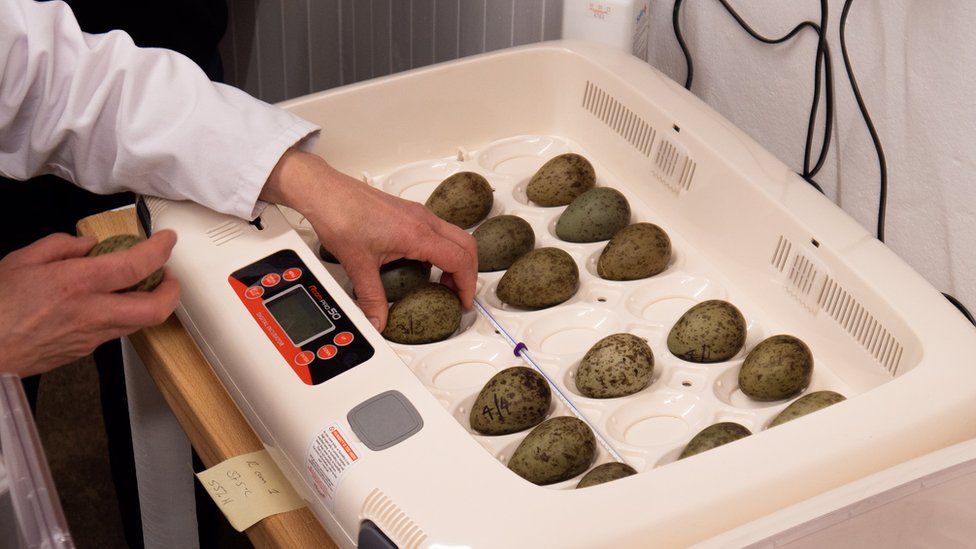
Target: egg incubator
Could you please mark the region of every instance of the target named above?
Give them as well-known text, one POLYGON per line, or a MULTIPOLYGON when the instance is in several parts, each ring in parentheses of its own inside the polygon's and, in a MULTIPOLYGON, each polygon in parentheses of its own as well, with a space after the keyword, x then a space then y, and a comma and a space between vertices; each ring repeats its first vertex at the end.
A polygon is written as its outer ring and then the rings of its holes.
MULTIPOLYGON (((150 229, 174 228, 180 236, 169 264, 184 286, 178 315, 280 467, 341 547, 385 538, 400 547, 632 547, 690 545, 902 462, 976 436, 976 333, 937 291, 858 224, 732 124, 674 82, 635 58, 597 46, 556 41, 469 58, 296 99, 282 106, 326 128, 314 149, 337 168, 387 192, 422 203, 441 181, 457 171, 477 171, 495 188, 491 215, 514 214, 531 223, 539 246, 554 246, 569 252, 580 270, 580 288, 569 301, 548 309, 527 312, 504 305, 494 293, 502 273, 480 273, 477 296, 492 319, 468 310, 456 335, 439 343, 411 346, 385 342, 356 307, 342 267, 319 261, 315 234, 299 214, 272 206, 261 217, 261 228, 192 204, 149 198, 143 213, 150 229), (522 342, 540 367, 636 475, 577 491, 578 479, 537 487, 508 470, 505 462, 529 431, 492 438, 471 431, 467 416, 480 388, 498 370, 525 363, 511 345, 522 342), (526 199, 525 183, 544 162, 563 152, 578 152, 593 162, 599 186, 615 187, 630 201, 633 222, 653 222, 672 239, 673 257, 664 273, 639 281, 611 282, 596 276, 596 261, 606 243, 576 244, 560 241, 553 228, 563 208, 540 208, 526 199), (805 340, 816 359, 810 391, 830 389, 848 400, 774 428, 765 427, 789 402, 756 403, 738 391, 737 374, 747 351, 767 337, 785 332, 805 340), (647 339, 655 357, 653 382, 632 396, 599 400, 580 396, 572 379, 583 355, 597 340, 622 331, 647 339), (667 351, 666 336, 677 318, 695 304, 708 299, 727 299, 743 312, 749 329, 744 350, 730 361, 708 365, 682 361, 667 351), (695 433, 721 420, 738 422, 753 435, 678 462, 677 456, 695 433)), ((549 417, 571 413, 556 397, 549 417)), ((601 446, 594 466, 613 459, 601 446)))

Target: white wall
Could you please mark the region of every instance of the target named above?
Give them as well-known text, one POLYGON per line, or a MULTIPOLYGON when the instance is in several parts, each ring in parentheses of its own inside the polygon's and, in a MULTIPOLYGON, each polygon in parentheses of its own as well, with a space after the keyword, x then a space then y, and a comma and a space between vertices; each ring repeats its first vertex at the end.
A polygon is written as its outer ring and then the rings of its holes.
MULTIPOLYGON (((883 143, 889 166, 887 243, 938 289, 954 294, 973 310, 976 300, 976 222, 976 52, 976 4, 970 0, 856 0, 847 24, 847 41, 856 76, 883 143)), ((682 28, 696 64, 693 91, 798 171, 802 166, 802 154, 811 95, 816 36, 808 31, 787 45, 769 46, 754 41, 739 28, 716 0, 687 0, 682 7, 682 28)), ((873 233, 876 221, 879 172, 870 138, 861 120, 843 68, 837 31, 843 0, 830 0, 830 41, 835 69, 837 112, 833 149, 818 179, 828 195, 873 233)), ((731 0, 731 4, 761 33, 779 36, 803 19, 819 19, 819 0, 731 0)), ((670 29, 673 0, 651 0, 651 62, 680 82, 684 82, 684 62, 670 29)))

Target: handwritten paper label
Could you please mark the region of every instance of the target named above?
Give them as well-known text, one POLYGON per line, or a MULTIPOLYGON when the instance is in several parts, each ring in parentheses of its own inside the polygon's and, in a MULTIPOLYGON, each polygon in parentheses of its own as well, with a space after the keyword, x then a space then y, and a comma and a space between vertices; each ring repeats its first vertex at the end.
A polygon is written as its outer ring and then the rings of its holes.
POLYGON ((238 531, 242 531, 264 518, 269 516, 303 507, 305 503, 288 482, 265 449, 255 452, 233 457, 197 474, 198 479, 234 528, 238 531))
POLYGON ((345 435, 337 423, 333 423, 312 440, 308 450, 307 469, 313 485, 330 510, 334 509, 336 493, 340 480, 347 469, 361 459, 360 454, 353 446, 353 442, 345 435))

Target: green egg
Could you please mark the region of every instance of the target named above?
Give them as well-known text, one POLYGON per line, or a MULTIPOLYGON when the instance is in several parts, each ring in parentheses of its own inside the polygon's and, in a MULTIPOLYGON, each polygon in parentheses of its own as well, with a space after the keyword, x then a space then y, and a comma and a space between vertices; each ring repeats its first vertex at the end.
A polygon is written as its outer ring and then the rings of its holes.
POLYGON ((669 333, 667 341, 668 348, 672 354, 686 361, 701 363, 713 363, 729 360, 739 352, 745 343, 747 329, 745 319, 739 310, 733 304, 720 300, 710 300, 695 305, 681 316, 669 333))
POLYGON ((507 269, 520 257, 532 250, 535 244, 535 234, 530 224, 523 219, 513 215, 500 215, 487 220, 474 230, 473 235, 477 243, 478 251, 478 268, 480 272, 489 272, 507 269))
POLYGON ((654 369, 654 356, 646 340, 627 333, 610 334, 599 341, 585 354, 575 375, 575 384, 580 393, 590 398, 612 398, 630 395, 642 390, 650 384, 654 369))
POLYGON ((671 241, 667 234, 658 226, 650 223, 636 223, 623 228, 615 233, 601 254, 597 264, 597 270, 600 277, 607 280, 624 281, 643 279, 663 272, 667 267, 671 258, 671 241))
POLYGON ((524 309, 542 309, 563 303, 575 294, 579 286, 579 272, 576 263, 568 253, 560 249, 548 247, 533 250, 522 256, 511 265, 499 281, 496 291, 497 296, 502 302, 524 309))
MULTIPOLYGON (((89 257, 93 257, 118 251, 128 250, 137 244, 145 240, 139 236, 128 234, 121 234, 109 237, 97 243, 87 254, 89 257)), ((163 278, 163 269, 160 268, 136 284, 128 288, 121 290, 121 292, 141 291, 148 292, 159 286, 163 278)))
POLYGON ((388 301, 392 302, 399 301, 412 289, 429 282, 431 266, 423 262, 407 259, 400 259, 383 265, 380 269, 380 276, 388 301))
POLYGON ((790 398, 799 394, 808 387, 811 381, 814 363, 811 351, 803 341, 790 335, 777 335, 766 339, 754 347, 747 356, 739 372, 738 381, 740 390, 749 397, 758 401, 772 401, 790 398))
POLYGON ((387 340, 403 344, 425 344, 444 340, 450 337, 460 327, 461 311, 460 301, 455 293, 443 285, 434 283, 427 283, 413 289, 390 307, 387 325, 382 334, 387 340))
POLYGON ((563 212, 557 221, 555 229, 556 235, 561 239, 568 242, 582 243, 595 242, 609 239, 618 231, 630 223, 631 211, 628 201, 619 191, 608 187, 597 187, 585 192, 575 199, 563 212))
POLYGON ((596 453, 596 443, 594 435, 588 426, 577 418, 564 416, 549 419, 534 428, 519 445, 509 460, 509 469, 525 479, 538 485, 547 485, 567 480, 583 473, 594 460, 596 453))
POLYGON ((531 178, 526 188, 527 197, 534 203, 540 206, 561 206, 569 204, 582 193, 594 187, 595 183, 595 171, 587 159, 575 153, 567 153, 555 157, 546 162, 531 178))
POLYGON ((493 190, 487 180, 479 174, 472 172, 460 172, 450 176, 438 185, 426 202, 426 206, 437 216, 461 228, 469 228, 487 217, 493 205, 493 190))
POLYGON ((843 401, 847 399, 842 395, 832 391, 816 391, 803 396, 796 400, 788 406, 779 414, 772 421, 769 426, 771 428, 843 401))
POLYGON ((752 434, 750 430, 740 424, 732 422, 721 422, 710 426, 704 429, 694 436, 681 453, 678 459, 683 459, 729 443, 748 436, 752 434))
POLYGON ((473 430, 486 435, 501 435, 515 433, 532 427, 543 421, 548 413, 551 402, 551 393, 548 382, 535 370, 525 367, 512 367, 503 370, 494 375, 481 390, 470 411, 469 421, 473 430))
POLYGON ((636 474, 638 472, 627 464, 616 462, 601 464, 585 474, 576 487, 577 489, 584 488, 608 482, 636 474))

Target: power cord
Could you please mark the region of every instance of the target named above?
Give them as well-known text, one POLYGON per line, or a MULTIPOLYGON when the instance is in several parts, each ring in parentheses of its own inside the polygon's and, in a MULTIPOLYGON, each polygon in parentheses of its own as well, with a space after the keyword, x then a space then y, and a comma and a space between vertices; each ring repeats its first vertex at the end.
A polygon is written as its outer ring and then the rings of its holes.
POLYGON ((881 242, 885 242, 885 226, 888 184, 887 175, 887 166, 884 151, 877 132, 866 106, 853 71, 846 44, 846 23, 853 0, 845 0, 840 20, 839 33, 842 55, 846 72, 860 112, 869 132, 875 148, 879 166, 880 178, 879 206, 877 220, 877 237, 881 242))
MULTIPOLYGON (((824 29, 826 28, 828 12, 827 0, 821 0, 821 20, 819 24, 812 21, 805 21, 795 26, 791 31, 779 38, 769 38, 759 33, 746 22, 726 0, 717 0, 737 23, 754 39, 765 44, 778 44, 788 41, 805 29, 813 30, 818 36, 818 45, 815 64, 814 91, 805 143, 803 171, 799 175, 823 194, 822 188, 813 178, 823 166, 830 146, 834 115, 834 87, 832 63, 824 29), (821 97, 822 81, 825 107, 824 131, 819 154, 816 162, 811 168, 811 160, 816 123, 821 97)), ((675 0, 672 20, 672 24, 676 39, 685 58, 687 70, 684 88, 690 89, 693 81, 694 66, 691 54, 682 34, 679 15, 683 0, 675 0)))

